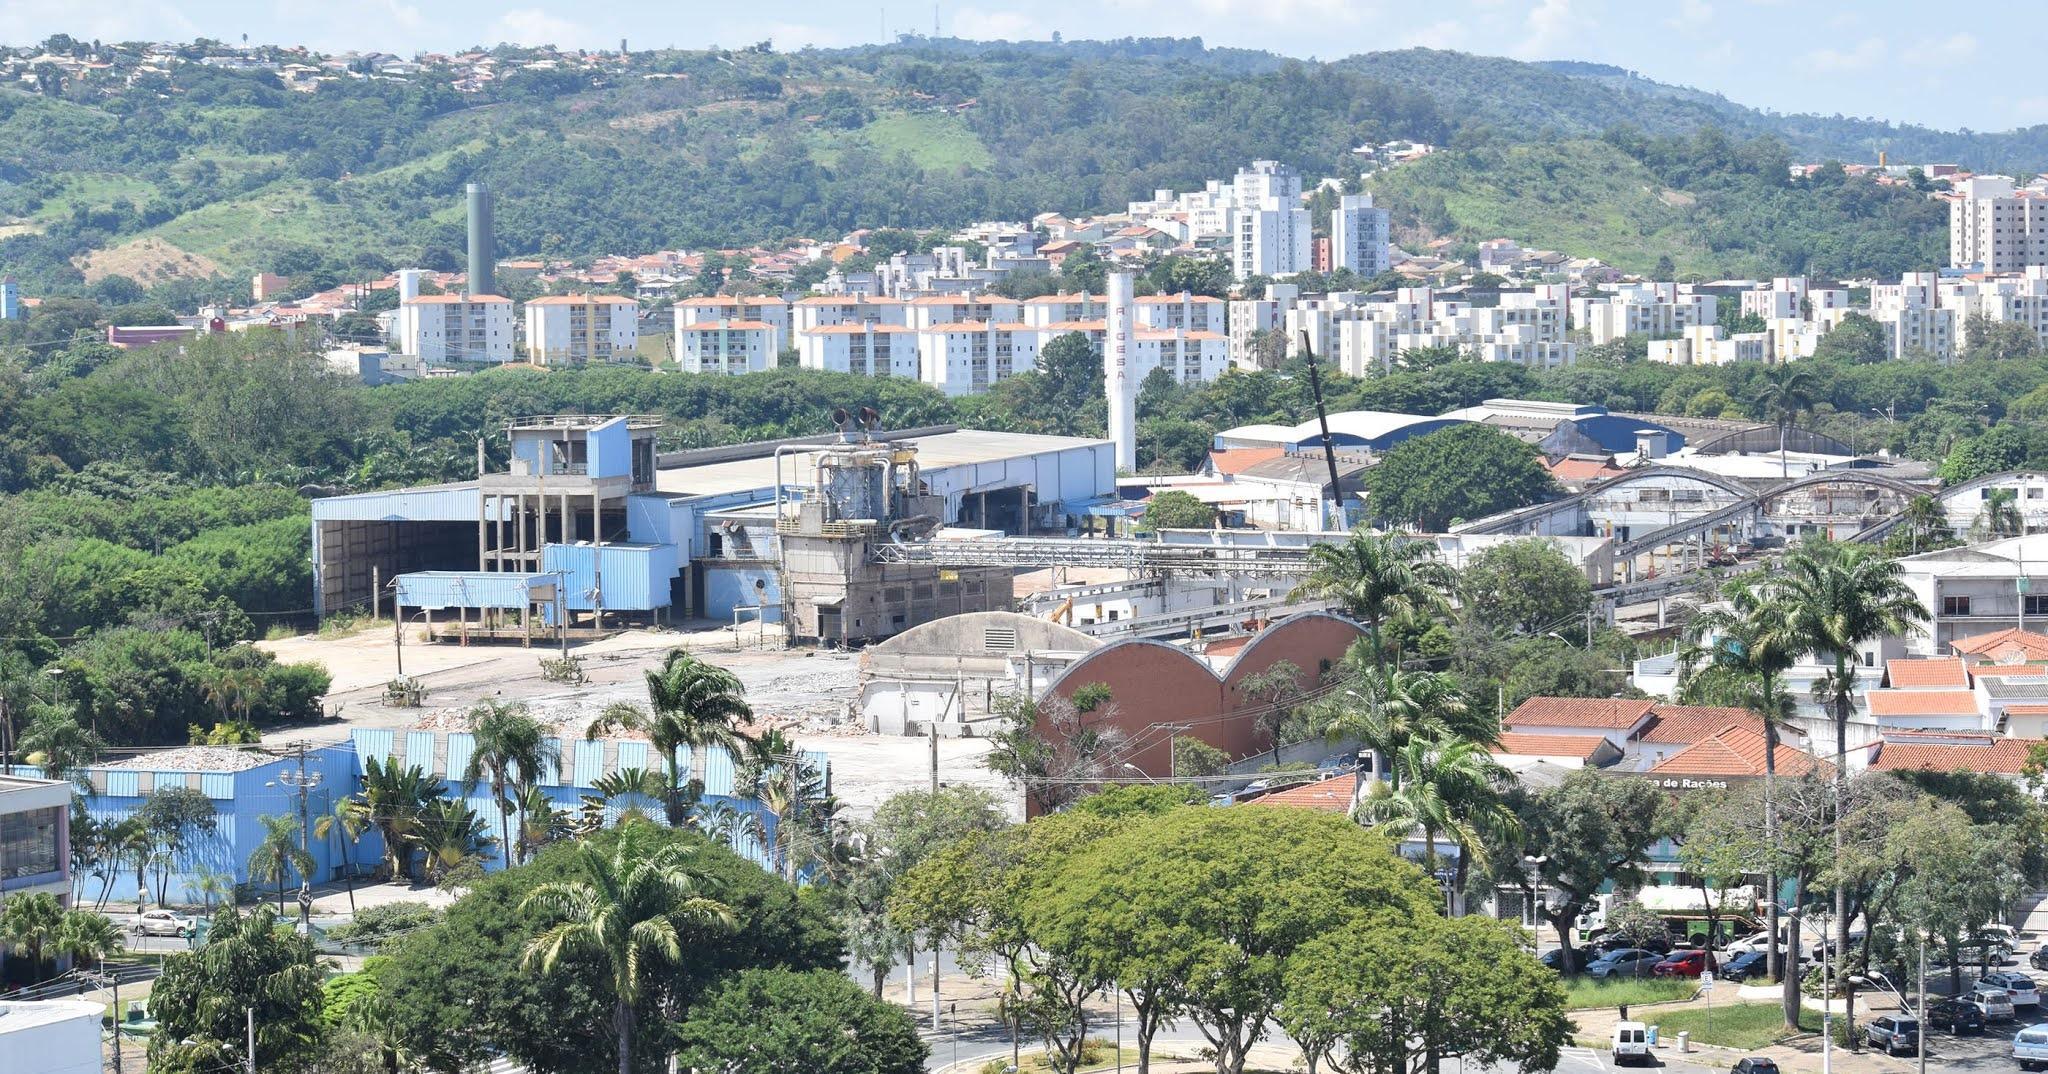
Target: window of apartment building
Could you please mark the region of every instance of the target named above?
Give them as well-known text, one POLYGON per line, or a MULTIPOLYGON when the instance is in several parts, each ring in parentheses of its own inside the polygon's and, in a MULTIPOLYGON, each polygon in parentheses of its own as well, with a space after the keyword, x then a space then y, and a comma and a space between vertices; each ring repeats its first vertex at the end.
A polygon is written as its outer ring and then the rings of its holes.
POLYGON ((2048 594, 2031 594, 2023 596, 2023 610, 2025 615, 2029 617, 2048 617, 2048 594))
POLYGON ((52 807, 8 814, 0 817, 0 879, 13 879, 56 873, 60 868, 59 828, 63 811, 62 807, 52 807))
POLYGON ((1947 616, 1969 616, 1971 612, 1971 598, 1967 596, 1943 596, 1942 601, 1942 615, 1947 616))

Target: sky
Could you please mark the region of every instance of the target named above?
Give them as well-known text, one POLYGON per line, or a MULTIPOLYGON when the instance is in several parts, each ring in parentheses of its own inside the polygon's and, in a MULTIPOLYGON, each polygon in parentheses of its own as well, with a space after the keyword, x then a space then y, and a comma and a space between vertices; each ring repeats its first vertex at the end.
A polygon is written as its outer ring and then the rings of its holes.
POLYGON ((1199 36, 1208 43, 1326 59, 1381 49, 1423 46, 1526 59, 1570 59, 1614 64, 1654 79, 1722 93, 1739 103, 1777 111, 1849 115, 1987 132, 2048 122, 2048 92, 2029 76, 2040 69, 2039 34, 2013 32, 2015 7, 1930 8, 1923 0, 1659 0, 1257 0, 940 0, 797 2, 790 0, 615 0, 602 4, 533 0, 500 5, 466 0, 141 0, 0 0, 0 42, 30 45, 56 32, 108 40, 210 38, 308 46, 320 50, 445 51, 502 41, 588 47, 735 47, 770 38, 778 49, 845 46, 891 39, 899 32, 931 33, 935 12, 942 35, 980 39, 1113 38, 1129 36, 1199 36))

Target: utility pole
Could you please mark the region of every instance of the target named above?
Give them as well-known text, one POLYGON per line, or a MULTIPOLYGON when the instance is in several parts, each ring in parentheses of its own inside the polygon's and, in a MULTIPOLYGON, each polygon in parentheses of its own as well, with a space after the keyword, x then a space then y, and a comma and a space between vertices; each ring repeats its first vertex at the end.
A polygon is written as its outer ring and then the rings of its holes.
MULTIPOLYGON (((311 860, 310 838, 309 791, 323 780, 321 774, 308 772, 306 768, 306 743, 301 741, 293 744, 297 763, 297 771, 280 773, 278 781, 296 790, 300 812, 302 852, 311 860)), ((302 873, 299 898, 301 933, 310 936, 311 877, 302 873)))
POLYGON ((1308 333, 1305 329, 1301 334, 1302 348, 1306 361, 1310 386, 1320 428, 1320 437, 1328 470, 1332 499, 1340 528, 1349 529, 1348 517, 1344 504, 1342 488, 1331 435, 1329 429, 1318 369, 1308 333))
POLYGON ((123 1014, 119 994, 119 979, 115 974, 103 970, 98 972, 88 971, 80 971, 78 976, 101 987, 106 987, 112 989, 113 1023, 113 1074, 124 1074, 124 1059, 120 1033, 123 1020, 123 1014))
POLYGON ((937 718, 935 715, 928 725, 929 751, 929 770, 930 792, 935 797, 940 789, 939 778, 938 734, 937 718))
POLYGON ((256 1074, 256 1039, 254 1015, 253 1007, 245 1007, 246 1041, 245 1074, 256 1074))

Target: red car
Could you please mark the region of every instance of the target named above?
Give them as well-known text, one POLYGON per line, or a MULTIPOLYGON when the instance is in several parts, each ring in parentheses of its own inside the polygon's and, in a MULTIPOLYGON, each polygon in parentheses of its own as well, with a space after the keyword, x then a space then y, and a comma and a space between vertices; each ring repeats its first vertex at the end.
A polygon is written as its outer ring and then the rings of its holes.
POLYGON ((1718 971, 1718 965, 1710 953, 1702 950, 1684 950, 1674 952, 1653 967, 1653 975, 1663 977, 1682 977, 1697 978, 1705 971, 1718 971))

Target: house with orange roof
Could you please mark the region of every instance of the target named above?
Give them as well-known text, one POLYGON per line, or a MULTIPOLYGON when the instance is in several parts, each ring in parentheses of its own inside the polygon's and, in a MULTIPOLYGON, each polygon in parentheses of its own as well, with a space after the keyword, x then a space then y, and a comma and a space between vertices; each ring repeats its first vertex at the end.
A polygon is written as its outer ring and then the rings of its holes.
POLYGON ((2044 674, 2048 674, 2048 635, 2014 627, 1952 640, 1950 651, 1973 668, 1990 665, 2042 664, 2044 674))
POLYGON ((1998 775, 2013 779, 2021 778, 2037 751, 2048 753, 2048 741, 2040 738, 2017 738, 1992 735, 1921 733, 1887 730, 1883 736, 1865 747, 1867 767, 1874 771, 1967 772, 1998 775))
POLYGON ((1502 732, 1571 737, 1600 737, 1609 741, 1617 751, 1625 752, 1631 739, 1652 721, 1655 702, 1647 700, 1553 697, 1530 697, 1502 719, 1502 732))
POLYGON ((1541 734, 1509 731, 1502 733, 1490 751, 1496 759, 1507 763, 1511 760, 1541 761, 1564 768, 1606 767, 1620 760, 1623 752, 1607 737, 1602 735, 1541 734))
MULTIPOLYGON (((1762 778, 1766 770, 1766 739, 1759 729, 1739 723, 1730 723, 1706 738, 1664 759, 1645 774, 1660 787, 1672 791, 1719 790, 1762 778)), ((1781 745, 1775 752, 1775 770, 1779 777, 1799 778, 1809 775, 1831 778, 1834 766, 1810 753, 1781 745)))

